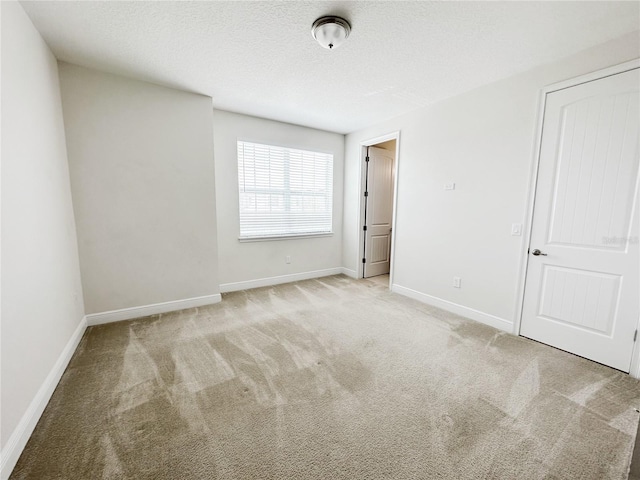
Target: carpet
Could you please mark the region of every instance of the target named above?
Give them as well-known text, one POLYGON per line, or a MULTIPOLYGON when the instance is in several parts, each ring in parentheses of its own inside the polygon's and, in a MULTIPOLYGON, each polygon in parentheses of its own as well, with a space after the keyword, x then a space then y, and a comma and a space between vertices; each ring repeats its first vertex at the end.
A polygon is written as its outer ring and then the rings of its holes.
POLYGON ((639 416, 640 384, 626 374, 521 337, 517 337, 390 292, 382 283, 365 280, 354 281, 342 275, 226 294, 220 304, 88 328, 12 475, 12 479, 535 479, 622 479, 627 477, 639 416))

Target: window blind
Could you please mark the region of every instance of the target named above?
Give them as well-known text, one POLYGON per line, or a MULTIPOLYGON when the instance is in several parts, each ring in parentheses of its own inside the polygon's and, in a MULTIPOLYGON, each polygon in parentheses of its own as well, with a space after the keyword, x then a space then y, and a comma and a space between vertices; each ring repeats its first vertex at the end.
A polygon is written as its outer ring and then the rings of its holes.
POLYGON ((251 238, 322 234, 332 232, 333 155, 324 153, 239 141, 237 144, 238 156, 240 238, 251 238))

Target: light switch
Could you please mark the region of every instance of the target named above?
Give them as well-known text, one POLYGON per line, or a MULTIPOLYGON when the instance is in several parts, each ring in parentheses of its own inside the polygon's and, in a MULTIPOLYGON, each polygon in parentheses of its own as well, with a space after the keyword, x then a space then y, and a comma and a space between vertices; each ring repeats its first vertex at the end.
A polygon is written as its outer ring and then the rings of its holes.
POLYGON ((522 234, 522 224, 517 223, 513 223, 511 229, 511 235, 514 236, 521 236, 522 234))

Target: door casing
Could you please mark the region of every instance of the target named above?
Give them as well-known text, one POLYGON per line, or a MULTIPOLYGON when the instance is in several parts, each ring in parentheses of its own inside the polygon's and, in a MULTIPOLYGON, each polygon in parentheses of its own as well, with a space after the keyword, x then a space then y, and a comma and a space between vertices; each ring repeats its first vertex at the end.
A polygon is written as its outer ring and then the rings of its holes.
POLYGON ((391 140, 396 140, 394 184, 392 215, 391 249, 390 258, 389 286, 393 285, 395 257, 397 202, 399 178, 400 150, 400 131, 396 131, 376 137, 360 142, 359 147, 360 168, 359 183, 358 234, 357 278, 364 278, 364 266, 361 259, 364 258, 364 233, 363 228, 365 204, 364 199, 366 168, 366 153, 367 147, 391 140))
MULTIPOLYGON (((518 294, 514 308, 515 312, 513 334, 520 335, 526 284, 526 278, 529 258, 528 251, 530 247, 532 225, 539 166, 541 145, 547 94, 560 90, 625 72, 640 67, 640 59, 634 60, 564 81, 552 84, 540 90, 538 117, 535 135, 535 142, 533 148, 533 158, 529 176, 529 190, 524 223, 524 241, 521 248, 520 255, 521 261, 519 266, 518 281, 518 294)), ((634 345, 630 371, 632 377, 640 379, 640 338, 634 345)), ((636 328, 640 329, 640 317, 636 328)))

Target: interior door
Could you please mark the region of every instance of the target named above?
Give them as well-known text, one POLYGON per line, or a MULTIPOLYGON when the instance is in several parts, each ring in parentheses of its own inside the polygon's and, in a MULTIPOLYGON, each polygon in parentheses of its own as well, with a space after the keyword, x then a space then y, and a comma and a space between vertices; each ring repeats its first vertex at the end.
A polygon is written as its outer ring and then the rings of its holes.
POLYGON ((364 278, 390 273, 390 266, 391 233, 392 227, 394 176, 394 152, 374 147, 368 147, 367 176, 367 194, 365 206, 366 211, 365 220, 366 229, 365 234, 365 261, 364 278))
POLYGON ((639 270, 638 239, 639 93, 640 77, 638 68, 630 71, 547 94, 524 301, 521 335, 534 339, 624 371, 629 371, 639 314, 639 270))

